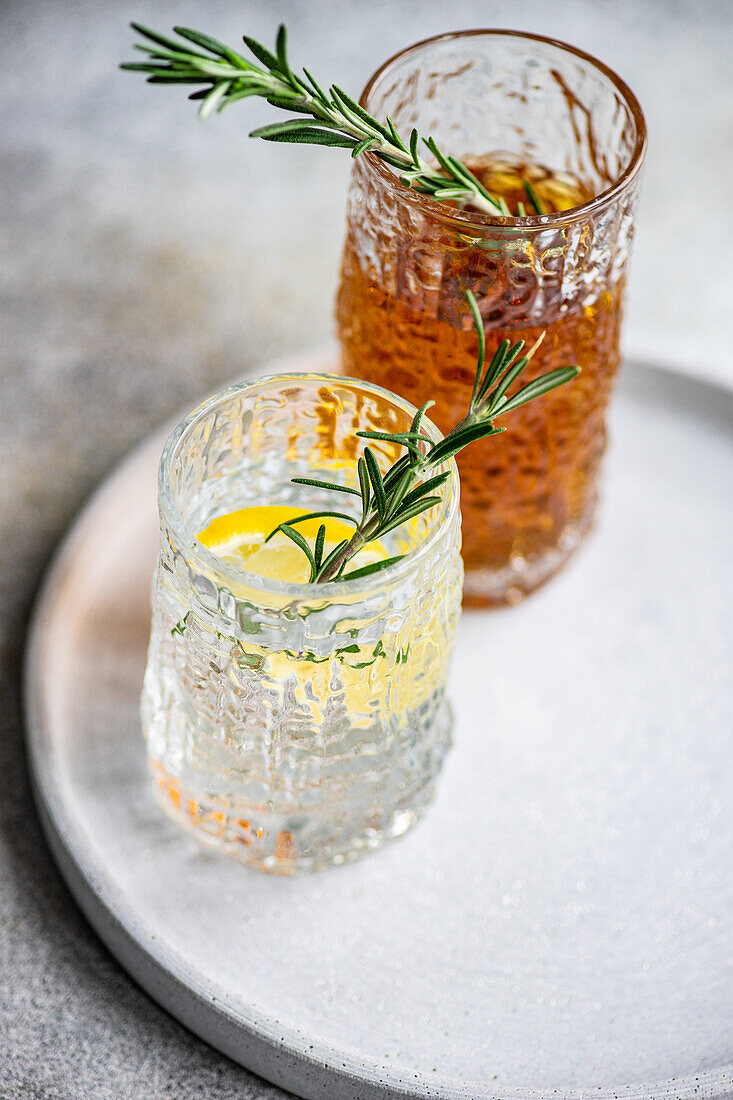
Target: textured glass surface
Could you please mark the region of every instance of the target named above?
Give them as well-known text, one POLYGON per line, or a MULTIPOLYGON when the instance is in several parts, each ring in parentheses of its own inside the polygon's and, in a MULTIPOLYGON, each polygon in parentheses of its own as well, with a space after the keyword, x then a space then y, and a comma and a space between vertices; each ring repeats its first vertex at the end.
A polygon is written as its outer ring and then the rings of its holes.
MULTIPOLYGON (((441 503, 397 537, 409 554, 398 564, 372 577, 327 586, 286 584, 257 577, 215 559, 193 536, 217 515, 250 505, 295 502, 307 511, 326 502, 289 479, 307 474, 352 485, 363 444, 354 433, 384 422, 405 431, 415 410, 373 386, 322 376, 286 375, 238 387, 205 403, 171 437, 162 458, 159 497, 161 516, 160 558, 154 586, 154 615, 142 705, 143 724, 151 766, 163 806, 201 838, 247 862, 281 873, 342 861, 405 831, 423 812, 449 743, 451 720, 444 690, 459 610, 462 575, 457 477, 448 480, 441 503)), ((388 444, 373 445, 384 469, 395 459, 388 444)))
POLYGON ((417 404, 435 397, 434 420, 443 431, 463 415, 471 390, 477 343, 464 294, 470 288, 479 300, 490 355, 505 338, 530 344, 546 332, 526 378, 574 362, 583 372, 573 383, 507 417, 505 435, 471 447, 459 459, 467 599, 477 603, 515 602, 562 564, 591 523, 597 496, 597 478, 606 440, 605 414, 618 366, 622 309, 645 135, 643 118, 632 95, 611 73, 571 49, 522 35, 468 32, 418 44, 385 65, 369 84, 362 102, 379 118, 391 114, 402 133, 417 125, 422 134, 433 134, 445 150, 464 158, 504 153, 576 178, 594 199, 572 210, 518 224, 455 210, 406 189, 385 164, 367 155, 358 158, 353 171, 337 316, 344 372, 388 386, 417 404))

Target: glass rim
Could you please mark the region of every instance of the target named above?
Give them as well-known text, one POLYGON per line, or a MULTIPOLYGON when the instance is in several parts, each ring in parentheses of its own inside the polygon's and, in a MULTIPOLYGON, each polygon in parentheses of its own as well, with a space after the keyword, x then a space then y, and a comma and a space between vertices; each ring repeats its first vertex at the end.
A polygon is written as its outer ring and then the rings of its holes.
POLYGON ((443 202, 418 192, 402 183, 394 170, 373 153, 365 152, 362 157, 376 173, 402 194, 406 200, 423 209, 439 220, 460 227, 465 226, 503 228, 522 231, 548 229, 567 226, 583 220, 612 203, 617 196, 625 191, 639 173, 643 162, 647 144, 647 130, 645 116, 637 98, 625 81, 612 69, 593 55, 559 39, 528 32, 499 28, 473 28, 437 34, 420 40, 398 51, 382 63, 367 81, 359 99, 362 108, 369 111, 369 99, 378 81, 402 59, 435 43, 471 37, 511 37, 545 44, 581 59, 602 73, 620 93, 631 113, 636 127, 636 140, 629 164, 612 184, 593 198, 566 211, 525 217, 519 223, 516 218, 473 212, 447 210, 443 202))
MULTIPOLYGON (((260 592, 289 597, 293 600, 334 602, 348 595, 364 596, 400 581, 422 563, 459 511, 460 483, 455 457, 443 465, 453 474, 442 487, 450 489, 450 495, 442 499, 440 520, 415 550, 408 553, 399 561, 374 574, 360 578, 323 584, 273 580, 227 563, 200 542, 191 530, 174 499, 170 489, 172 464, 187 436, 197 423, 220 404, 271 382, 331 384, 335 382, 355 387, 387 400, 411 419, 417 410, 411 403, 392 391, 378 385, 343 375, 290 371, 278 371, 252 377, 209 395, 173 428, 165 442, 158 468, 158 508, 160 517, 179 550, 184 550, 188 557, 203 566, 206 573, 215 575, 230 584, 260 592)), ((436 425, 425 415, 422 425, 437 442, 444 437, 436 425)))

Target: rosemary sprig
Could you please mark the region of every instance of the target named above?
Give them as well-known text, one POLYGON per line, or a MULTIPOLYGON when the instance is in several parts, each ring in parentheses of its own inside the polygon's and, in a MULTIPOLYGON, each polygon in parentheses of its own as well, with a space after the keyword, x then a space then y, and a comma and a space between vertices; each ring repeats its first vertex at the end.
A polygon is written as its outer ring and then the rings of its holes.
POLYGON ((293 112, 299 116, 255 129, 250 135, 267 141, 312 144, 349 148, 354 159, 369 150, 397 170, 401 183, 435 199, 455 202, 494 216, 512 217, 503 197, 494 197, 458 159, 442 152, 432 137, 422 139, 414 128, 406 141, 400 136, 390 116, 380 123, 335 83, 326 93, 305 67, 302 78, 294 72, 287 57, 286 27, 280 25, 274 53, 249 36, 244 36, 244 43, 259 62, 258 66, 214 38, 183 26, 173 30, 184 42, 165 37, 135 22, 130 25, 147 41, 135 47, 148 56, 144 62, 124 63, 120 68, 147 73, 150 83, 204 85, 188 97, 202 102, 198 113, 202 119, 238 100, 254 96, 264 97, 272 106, 293 112), (437 163, 429 163, 420 153, 422 143, 437 163))
POLYGON ((399 561, 401 554, 346 573, 346 566, 362 548, 441 502, 439 491, 451 472, 438 469, 472 442, 502 433, 506 429, 493 424, 497 418, 569 381, 580 372, 576 365, 557 368, 533 380, 509 396, 508 391, 519 378, 542 342, 544 333, 526 353, 523 340, 510 347, 510 340, 503 340, 485 370, 485 337, 483 324, 475 297, 469 290, 467 296, 479 342, 479 351, 472 394, 467 415, 437 444, 420 430, 426 412, 435 402, 426 402, 416 413, 408 432, 359 431, 356 435, 367 440, 392 442, 406 451, 383 475, 372 449, 367 445, 358 461, 359 489, 305 477, 292 478, 294 483, 359 496, 361 505, 361 518, 350 517, 356 528, 350 539, 344 540, 324 558, 325 525, 320 525, 313 549, 296 528, 296 524, 317 517, 349 518, 345 513, 322 511, 304 514, 276 527, 267 537, 267 542, 280 530, 304 552, 310 564, 310 581, 317 583, 367 576, 399 561))

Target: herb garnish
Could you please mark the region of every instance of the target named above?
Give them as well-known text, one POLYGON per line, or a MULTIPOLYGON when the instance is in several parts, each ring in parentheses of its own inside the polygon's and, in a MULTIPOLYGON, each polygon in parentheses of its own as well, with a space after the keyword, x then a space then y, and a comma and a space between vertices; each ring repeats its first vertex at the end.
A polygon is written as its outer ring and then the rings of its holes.
MULTIPOLYGON (((302 78, 292 71, 287 55, 286 28, 279 27, 274 54, 248 35, 243 42, 264 68, 260 67, 212 37, 182 26, 173 29, 183 42, 170 39, 134 22, 132 27, 149 42, 135 46, 148 56, 146 62, 122 64, 122 69, 145 72, 150 83, 205 85, 188 98, 201 101, 201 119, 237 100, 255 96, 300 116, 256 129, 249 135, 276 142, 303 143, 349 148, 354 158, 369 150, 397 170, 402 184, 436 199, 455 202, 495 216, 512 217, 504 199, 490 194, 468 168, 453 156, 443 154, 432 137, 422 139, 414 128, 406 142, 398 133, 391 117, 380 123, 336 85, 331 85, 327 95, 305 67, 302 78), (421 139, 438 164, 429 164, 419 153, 421 139)), ((523 355, 524 342, 502 341, 484 374, 486 337, 474 294, 466 292, 479 340, 479 354, 471 401, 466 416, 437 444, 420 431, 423 417, 434 402, 428 401, 418 410, 407 433, 359 431, 359 437, 393 443, 407 452, 383 475, 373 451, 367 446, 358 462, 359 489, 309 478, 293 478, 296 483, 360 498, 361 518, 338 511, 325 510, 304 514, 271 531, 266 542, 281 530, 308 557, 311 583, 361 578, 398 562, 403 554, 345 572, 346 566, 362 548, 439 503, 438 491, 451 473, 434 471, 471 443, 504 432, 493 420, 575 378, 580 369, 572 365, 554 369, 509 396, 507 392, 520 375, 543 340, 544 335, 523 355), (326 527, 321 524, 312 547, 294 525, 305 520, 330 516, 355 524, 354 534, 324 555, 326 527)), ((546 213, 530 181, 522 179, 528 202, 535 214, 546 213)), ((526 216, 525 204, 518 203, 519 218, 526 216)))
POLYGON ((450 471, 436 472, 438 468, 473 442, 499 434, 507 429, 494 426, 495 419, 569 381, 580 373, 577 365, 557 368, 535 379, 509 396, 507 392, 526 367, 542 341, 544 333, 524 355, 524 340, 511 346, 508 339, 500 344, 485 372, 485 332, 475 296, 469 290, 466 295, 480 344, 472 394, 467 415, 437 444, 420 430, 424 414, 435 403, 429 400, 416 413, 408 432, 394 433, 362 431, 355 433, 362 438, 393 443, 407 452, 382 475, 373 451, 367 446, 358 461, 359 489, 306 477, 292 478, 294 483, 360 497, 362 516, 358 519, 343 512, 324 510, 305 514, 275 528, 268 536, 266 542, 280 530, 299 547, 308 559, 311 583, 354 579, 372 574, 400 560, 404 555, 394 556, 345 573, 347 564, 366 544, 378 539, 440 502, 438 491, 450 475, 450 471), (347 520, 356 526, 350 540, 343 540, 324 558, 325 525, 320 525, 313 547, 293 525, 304 521, 327 516, 347 520))
MULTIPOLYGON (((326 93, 305 67, 302 78, 293 71, 287 56, 286 26, 279 27, 274 53, 249 36, 243 36, 245 43, 262 68, 214 38, 184 26, 173 30, 184 42, 168 38, 137 23, 130 24, 147 41, 134 47, 148 55, 145 62, 125 63, 120 68, 147 73, 149 83, 205 85, 188 97, 202 102, 198 113, 202 119, 238 100, 254 96, 264 97, 272 106, 292 112, 299 116, 253 130, 250 135, 267 141, 312 144, 349 148, 354 159, 369 150, 397 170, 401 182, 419 193, 473 207, 480 212, 501 217, 513 216, 502 196, 494 197, 459 159, 443 153, 433 138, 421 139, 416 128, 403 140, 389 116, 381 123, 334 83, 326 93), (438 164, 427 162, 420 154, 423 144, 438 164)), ((536 214, 546 213, 531 184, 523 181, 529 202, 536 214)), ((526 217, 523 203, 519 214, 526 217)))

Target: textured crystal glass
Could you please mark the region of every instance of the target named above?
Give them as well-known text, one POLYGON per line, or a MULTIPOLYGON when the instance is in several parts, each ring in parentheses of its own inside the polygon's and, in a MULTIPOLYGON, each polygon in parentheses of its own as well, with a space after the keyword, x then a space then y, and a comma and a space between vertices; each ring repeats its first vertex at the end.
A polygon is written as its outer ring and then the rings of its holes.
POLYGON ((560 190, 575 181, 586 200, 566 211, 517 221, 458 210, 405 187, 386 163, 367 153, 358 158, 353 170, 337 317, 344 372, 390 387, 417 404, 435 397, 434 420, 444 432, 463 415, 471 392, 478 346, 465 294, 470 288, 479 300, 490 356, 504 339, 533 343, 544 330, 546 336, 523 380, 571 362, 582 367, 580 378, 507 417, 505 435, 478 443, 459 457, 466 600, 480 604, 514 602, 539 584, 562 564, 591 524, 597 497, 597 478, 606 440, 605 415, 618 366, 622 308, 646 132, 642 111, 628 87, 601 62, 557 41, 507 31, 468 31, 419 42, 386 62, 369 81, 360 101, 379 120, 390 114, 401 133, 432 134, 444 151, 466 159, 494 154, 550 169, 560 190))
MULTIPOLYGON (((371 384, 320 375, 282 374, 235 387, 209 399, 178 426, 165 445, 159 473, 160 555, 154 586, 152 631, 142 702, 142 721, 151 768, 163 808, 203 840, 251 865, 281 874, 338 862, 375 848, 413 825, 428 803, 450 739, 451 718, 445 690, 461 594, 460 523, 457 474, 454 464, 440 504, 385 541, 392 552, 408 551, 401 561, 372 576, 325 585, 288 583, 259 577, 220 559, 195 539, 214 517, 247 506, 271 504, 334 508, 334 495, 291 484, 293 476, 310 476, 358 487, 356 464, 365 444, 354 433, 387 423, 390 431, 406 431, 416 410, 407 402, 371 384)), ((393 445, 374 442, 372 448, 384 470, 398 457, 393 445)), ((433 439, 441 434, 426 421, 433 439)))

